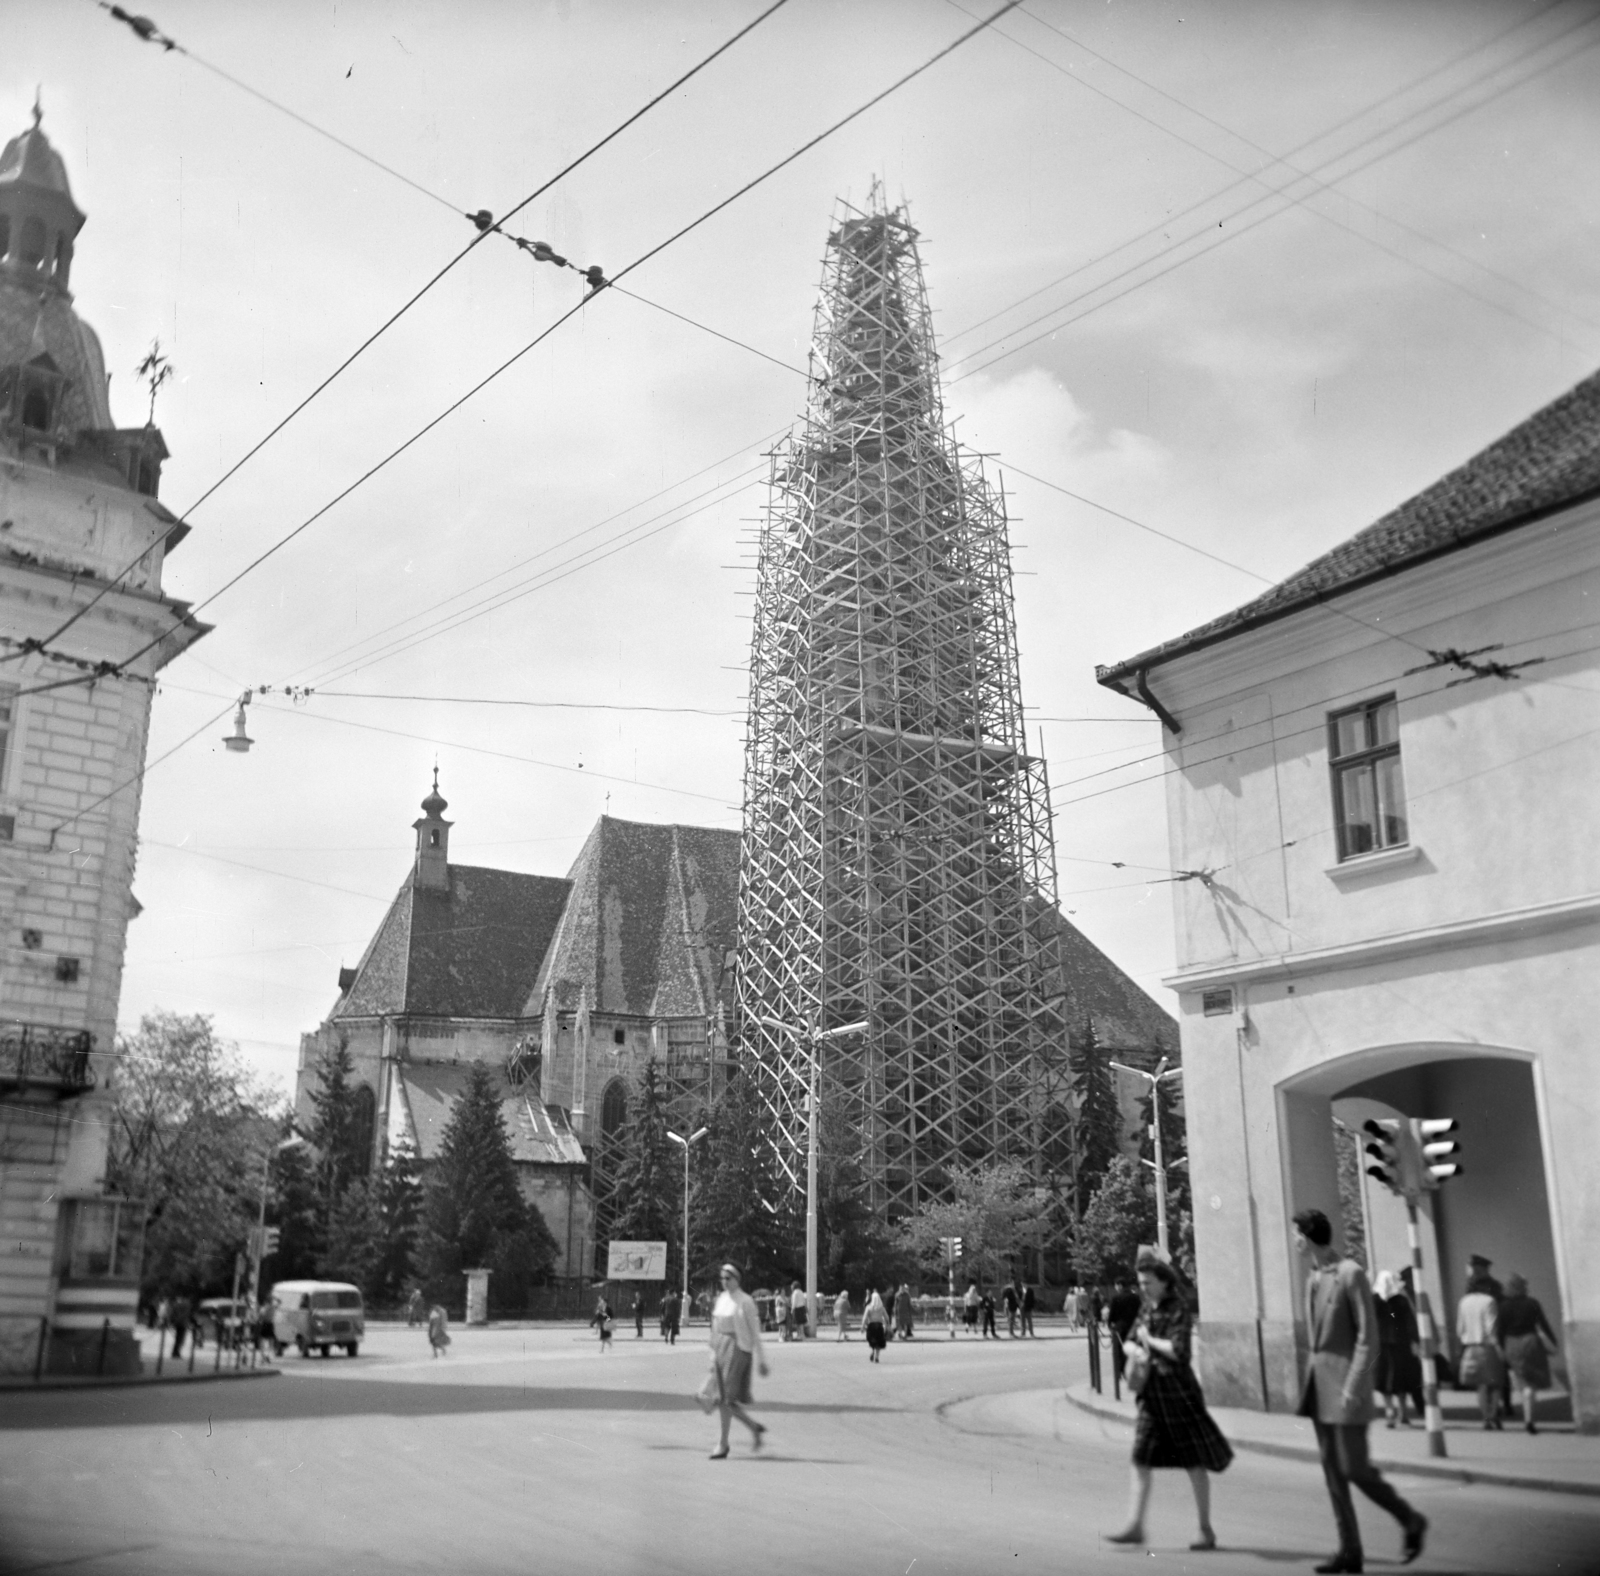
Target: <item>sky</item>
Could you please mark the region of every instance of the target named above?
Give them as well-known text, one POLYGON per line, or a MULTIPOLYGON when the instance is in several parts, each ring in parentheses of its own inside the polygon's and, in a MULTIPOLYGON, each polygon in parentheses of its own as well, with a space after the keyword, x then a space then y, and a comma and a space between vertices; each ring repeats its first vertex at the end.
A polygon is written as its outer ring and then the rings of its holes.
MULTIPOLYGON (((155 339, 176 368, 154 411, 171 453, 160 494, 193 528, 166 568, 167 592, 199 604, 298 526, 301 532, 202 608, 214 631, 166 670, 154 707, 120 1021, 157 1009, 209 1014, 267 1081, 292 1085, 299 1034, 318 1025, 410 867, 415 819, 437 762, 457 862, 563 875, 599 815, 738 828, 754 532, 770 445, 799 417, 821 259, 837 199, 864 202, 875 178, 915 222, 940 344, 946 414, 1004 482, 1012 524, 1023 697, 1050 766, 1062 909, 1169 1010, 1173 944, 1159 726, 1139 705, 1097 687, 1093 672, 1237 606, 1415 493, 1600 365, 1600 8, 1592 3, 1119 3, 1029 0, 657 255, 585 306, 583 280, 490 236, 215 492, 211 487, 474 237, 469 212, 505 214, 761 12, 763 3, 151 3, 176 52, 145 43, 90 0, 5 0, 0 135, 23 130, 36 93, 87 220, 73 262, 76 308, 102 336, 118 423, 149 414, 133 370, 155 339), (373 474, 367 473, 549 328, 545 338, 373 474), (247 686, 250 753, 221 747, 247 686)), ((614 275, 935 54, 992 11, 952 0, 792 0, 507 223, 514 232, 614 275)))

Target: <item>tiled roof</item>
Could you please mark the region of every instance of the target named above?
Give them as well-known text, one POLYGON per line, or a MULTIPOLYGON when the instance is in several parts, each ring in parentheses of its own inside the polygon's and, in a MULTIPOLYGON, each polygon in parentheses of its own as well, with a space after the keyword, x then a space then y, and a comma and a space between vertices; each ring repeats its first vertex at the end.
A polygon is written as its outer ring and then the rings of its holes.
POLYGON ((520 1016, 567 899, 569 882, 556 878, 451 864, 448 892, 414 887, 409 873, 356 970, 356 978, 330 1015, 334 1020, 399 1013, 472 1018, 514 1018, 520 1016))
POLYGON ((1096 669, 1099 682, 1117 687, 1137 671, 1223 639, 1504 530, 1519 526, 1600 493, 1600 375, 1597 371, 1445 477, 1258 598, 1179 637, 1125 661, 1096 669))
POLYGON ((1053 911, 1057 961, 1068 997, 1065 1010, 1069 1030, 1076 1038, 1086 1019, 1092 1019, 1099 1044, 1130 1054, 1153 1050, 1176 1058, 1179 1048, 1178 1023, 1059 912, 1053 911))
MULTIPOLYGON (((582 1165, 585 1159, 582 1148, 561 1110, 546 1108, 533 1091, 512 1087, 501 1068, 491 1065, 489 1070, 499 1092, 502 1118, 508 1135, 513 1160, 524 1163, 582 1165)), ((466 1088, 473 1064, 457 1063, 412 1063, 401 1066, 400 1075, 418 1153, 423 1161, 436 1160, 451 1115, 466 1088)))
POLYGON ((603 1013, 655 1017, 702 1016, 713 1013, 727 984, 722 964, 735 942, 739 833, 714 829, 643 824, 602 817, 570 870, 571 897, 525 1010, 529 1016, 540 1013, 548 991, 560 1007, 572 1006, 586 987, 591 1010, 603 1013))

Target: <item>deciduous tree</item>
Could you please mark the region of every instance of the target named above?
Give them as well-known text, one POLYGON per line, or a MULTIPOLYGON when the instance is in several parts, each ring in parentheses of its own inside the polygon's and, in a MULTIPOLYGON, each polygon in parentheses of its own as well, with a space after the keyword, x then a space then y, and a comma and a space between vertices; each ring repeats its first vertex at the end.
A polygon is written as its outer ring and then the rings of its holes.
POLYGON ((1084 1283, 1093 1284, 1113 1280, 1119 1273, 1132 1271, 1139 1245, 1156 1242, 1156 1208, 1151 1190, 1145 1179, 1145 1170, 1134 1158, 1119 1155, 1110 1163, 1075 1230, 1073 1264, 1084 1283))
POLYGON ((907 1252, 929 1269, 944 1275, 944 1257, 940 1239, 953 1236, 962 1238, 961 1273, 979 1280, 996 1281, 1021 1273, 1024 1251, 1036 1246, 1046 1223, 1049 1201, 1036 1187, 1028 1167, 1020 1160, 1002 1159, 976 1165, 953 1168, 950 1174, 951 1198, 927 1202, 902 1227, 902 1242, 907 1252))

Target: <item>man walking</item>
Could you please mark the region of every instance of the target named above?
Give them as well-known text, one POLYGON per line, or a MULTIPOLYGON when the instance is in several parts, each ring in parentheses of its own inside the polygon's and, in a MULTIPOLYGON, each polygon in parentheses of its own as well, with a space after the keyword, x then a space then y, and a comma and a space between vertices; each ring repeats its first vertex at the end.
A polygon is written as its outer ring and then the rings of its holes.
POLYGON ((1124 1269, 1118 1273, 1116 1281, 1117 1291, 1110 1299, 1107 1309, 1107 1322, 1110 1335, 1114 1399, 1119 1399, 1126 1361, 1125 1345, 1139 1316, 1141 1305, 1140 1297, 1132 1288, 1132 1280, 1124 1269))
POLYGON ((1034 1315, 1036 1300, 1034 1287, 1029 1283, 1023 1287, 1021 1299, 1021 1321, 1023 1336, 1031 1338, 1035 1336, 1034 1315))
POLYGON ((1020 1306, 1020 1299, 1013 1282, 1004 1287, 1003 1302, 1008 1324, 1008 1336, 1015 1339, 1017 1335, 1017 1323, 1020 1306))
POLYGON ((1360 1573, 1365 1558, 1350 1490, 1351 1483, 1400 1522, 1403 1532, 1402 1563, 1410 1563, 1422 1553, 1428 1521, 1397 1494, 1369 1460, 1367 1430, 1374 1414, 1373 1393, 1378 1344, 1375 1306, 1365 1270, 1332 1247, 1332 1226, 1324 1212, 1308 1209, 1293 1216, 1297 1248, 1309 1260, 1305 1312, 1310 1349, 1310 1361, 1298 1413, 1312 1418, 1340 1541, 1338 1553, 1314 1569, 1321 1573, 1360 1573))

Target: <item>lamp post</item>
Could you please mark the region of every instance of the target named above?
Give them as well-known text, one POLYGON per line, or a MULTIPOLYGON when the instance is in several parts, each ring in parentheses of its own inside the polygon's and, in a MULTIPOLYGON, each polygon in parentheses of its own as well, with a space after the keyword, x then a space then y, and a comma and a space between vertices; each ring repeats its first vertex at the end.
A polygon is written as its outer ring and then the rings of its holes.
POLYGON ((259 1308, 260 1278, 263 1259, 266 1255, 265 1248, 266 1235, 265 1216, 271 1164, 275 1156, 289 1149, 303 1146, 307 1141, 295 1132, 265 1151, 258 1205, 258 1219, 254 1241, 254 1268, 251 1280, 251 1307, 253 1316, 259 1308))
POLYGON ((871 1025, 865 1020, 818 1032, 811 1026, 804 1032, 779 1019, 761 1017, 756 1020, 765 1026, 791 1034, 804 1041, 809 1051, 809 1084, 807 1098, 806 1289, 808 1330, 812 1337, 816 1336, 818 1324, 818 1232, 817 1209, 818 1179, 818 1101, 819 1047, 822 1041, 836 1039, 867 1030, 871 1025))
POLYGON ((683 1215, 683 1296, 687 1308, 689 1296, 689 1162, 691 1146, 705 1136, 710 1129, 704 1126, 686 1138, 669 1129, 667 1135, 669 1139, 682 1147, 684 1160, 683 1215))
POLYGON ((1169 1257, 1166 1185, 1166 1169, 1164 1165, 1158 1089, 1163 1080, 1182 1077, 1183 1068, 1168 1068, 1168 1057, 1163 1057, 1154 1074, 1113 1060, 1108 1063, 1111 1067, 1146 1080, 1151 1086, 1152 1120, 1150 1129, 1154 1150, 1154 1169, 1156 1185, 1158 1247, 1164 1259, 1169 1257))

